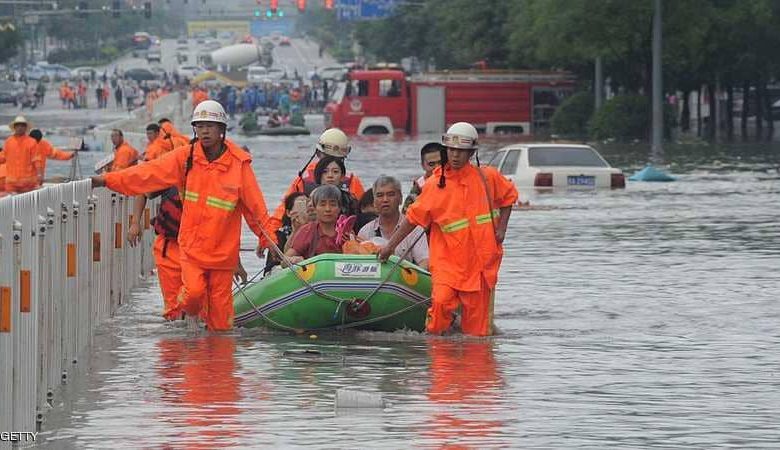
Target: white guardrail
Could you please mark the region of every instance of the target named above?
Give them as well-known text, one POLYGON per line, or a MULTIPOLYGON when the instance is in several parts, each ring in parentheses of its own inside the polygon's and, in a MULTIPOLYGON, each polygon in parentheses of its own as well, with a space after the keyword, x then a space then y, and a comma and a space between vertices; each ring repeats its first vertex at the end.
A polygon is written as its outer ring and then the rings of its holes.
MULTIPOLYGON (((103 189, 92 191, 90 180, 50 186, 32 192, 0 198, 0 432, 30 433, 39 431, 47 413, 57 401, 61 386, 84 371, 95 326, 112 315, 126 300, 131 288, 154 266, 151 251, 153 233, 143 233, 142 245, 131 248, 126 244, 125 233, 132 209, 132 199, 103 189)), ((156 204, 150 202, 141 221, 145 228, 149 227, 149 207, 156 211, 156 204)), ((9 439, 1 439, 0 450, 10 449, 12 445, 9 439)))

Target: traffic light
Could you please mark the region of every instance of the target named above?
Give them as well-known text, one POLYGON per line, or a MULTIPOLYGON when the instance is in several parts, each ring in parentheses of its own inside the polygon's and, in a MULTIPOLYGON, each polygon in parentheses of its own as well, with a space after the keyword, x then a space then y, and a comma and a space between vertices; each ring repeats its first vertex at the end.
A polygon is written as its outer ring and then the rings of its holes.
POLYGON ((269 9, 267 10, 266 11, 266 17, 268 18, 272 18, 273 16, 273 12, 269 9))
POLYGON ((324 2, 324 6, 326 8, 324 9, 331 10, 334 8, 334 0, 325 0, 324 2))
POLYGON ((278 9, 278 0, 270 0, 270 9, 273 14, 277 14, 276 13, 278 9))
POLYGON ((121 0, 113 0, 112 7, 112 16, 115 18, 120 18, 121 0))
POLYGON ((144 4, 144 17, 148 19, 152 18, 152 5, 150 1, 146 1, 144 4))
POLYGON ((79 1, 75 9, 76 13, 76 17, 85 19, 87 17, 87 13, 81 11, 85 11, 89 9, 88 4, 86 1, 79 1))
POLYGON ((277 13, 277 16, 281 18, 285 16, 284 10, 280 9, 279 9, 277 13))
POLYGON ((299 12, 304 12, 304 11, 306 7, 306 0, 296 0, 296 5, 299 12))
POLYGON ((254 12, 254 17, 259 18, 261 15, 261 11, 259 9, 255 9, 254 12))

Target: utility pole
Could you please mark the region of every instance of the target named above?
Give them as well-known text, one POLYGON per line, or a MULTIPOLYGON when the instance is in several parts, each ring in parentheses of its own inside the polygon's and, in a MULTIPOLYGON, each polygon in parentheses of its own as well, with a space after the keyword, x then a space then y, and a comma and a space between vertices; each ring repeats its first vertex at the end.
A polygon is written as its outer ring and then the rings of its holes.
POLYGON ((662 0, 654 0, 653 36, 652 37, 652 127, 651 150, 651 161, 657 164, 661 164, 664 158, 663 143, 663 98, 662 75, 662 0))
POLYGON ((595 109, 596 111, 600 110, 603 104, 604 97, 603 90, 604 86, 603 67, 603 61, 601 56, 597 56, 595 60, 595 84, 594 88, 595 100, 595 109))

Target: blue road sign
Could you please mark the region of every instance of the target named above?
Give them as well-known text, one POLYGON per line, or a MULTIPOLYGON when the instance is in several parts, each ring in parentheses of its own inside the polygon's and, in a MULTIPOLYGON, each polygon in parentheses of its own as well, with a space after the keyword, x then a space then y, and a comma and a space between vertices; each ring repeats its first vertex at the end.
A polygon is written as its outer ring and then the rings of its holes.
POLYGON ((337 17, 341 20, 345 21, 360 20, 371 20, 385 18, 392 14, 393 8, 398 4, 400 0, 336 0, 337 17))

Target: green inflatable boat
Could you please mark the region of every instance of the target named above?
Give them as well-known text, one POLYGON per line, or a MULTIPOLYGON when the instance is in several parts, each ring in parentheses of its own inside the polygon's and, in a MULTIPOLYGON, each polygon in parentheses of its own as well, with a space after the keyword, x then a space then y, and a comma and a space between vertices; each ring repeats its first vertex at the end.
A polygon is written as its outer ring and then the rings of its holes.
POLYGON ((235 327, 253 328, 262 326, 273 329, 297 332, 353 328, 378 331, 392 331, 404 329, 423 331, 427 309, 430 305, 431 284, 430 273, 413 264, 403 260, 396 268, 397 257, 393 256, 387 263, 379 263, 374 255, 322 254, 304 261, 298 267, 281 270, 256 283, 249 285, 234 293, 235 327))

